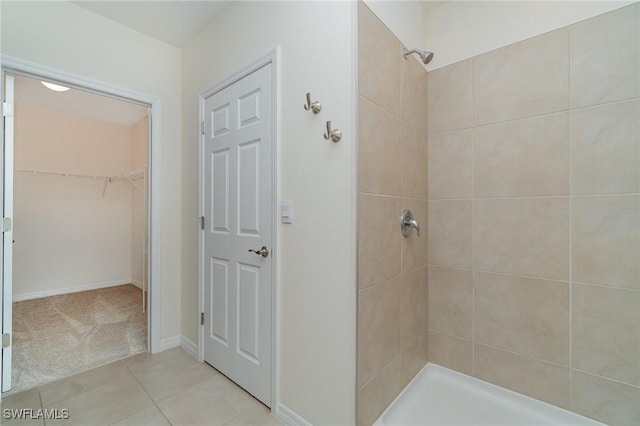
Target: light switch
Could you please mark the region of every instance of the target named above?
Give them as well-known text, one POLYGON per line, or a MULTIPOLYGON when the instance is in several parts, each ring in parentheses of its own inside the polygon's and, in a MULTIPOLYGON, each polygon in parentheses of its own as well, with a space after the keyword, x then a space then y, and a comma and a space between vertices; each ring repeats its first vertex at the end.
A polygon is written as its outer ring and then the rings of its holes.
POLYGON ((281 223, 286 224, 291 224, 293 220, 293 205, 292 200, 287 199, 283 199, 281 202, 281 223))

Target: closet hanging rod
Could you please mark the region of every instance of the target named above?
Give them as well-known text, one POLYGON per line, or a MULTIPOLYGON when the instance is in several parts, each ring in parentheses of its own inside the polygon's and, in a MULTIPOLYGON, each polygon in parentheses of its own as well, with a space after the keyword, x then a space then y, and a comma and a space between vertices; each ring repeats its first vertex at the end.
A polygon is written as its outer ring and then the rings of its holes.
POLYGON ((27 174, 43 176, 60 177, 64 177, 83 178, 88 179, 99 180, 112 179, 108 176, 92 175, 79 174, 69 173, 51 172, 47 172, 32 170, 15 169, 14 172, 23 174, 27 174))

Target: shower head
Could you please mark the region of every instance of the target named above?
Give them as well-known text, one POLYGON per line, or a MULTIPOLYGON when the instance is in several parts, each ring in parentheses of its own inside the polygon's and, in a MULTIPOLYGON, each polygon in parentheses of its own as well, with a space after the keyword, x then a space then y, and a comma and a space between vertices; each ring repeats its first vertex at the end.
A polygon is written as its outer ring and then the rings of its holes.
POLYGON ((403 49, 403 55, 406 60, 407 56, 413 53, 417 53, 420 57, 422 61, 425 65, 429 63, 430 63, 433 58, 433 52, 426 51, 417 49, 408 50, 406 49, 407 48, 403 49))

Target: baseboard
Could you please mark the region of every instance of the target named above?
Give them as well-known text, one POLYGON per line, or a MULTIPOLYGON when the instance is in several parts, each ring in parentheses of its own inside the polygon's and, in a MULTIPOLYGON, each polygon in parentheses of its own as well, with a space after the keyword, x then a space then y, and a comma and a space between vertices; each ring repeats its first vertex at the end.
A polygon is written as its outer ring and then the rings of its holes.
POLYGON ((12 301, 16 302, 45 297, 79 292, 104 288, 128 284, 132 282, 130 278, 117 280, 104 282, 84 284, 82 285, 57 289, 26 293, 13 295, 12 301))
POLYGON ((146 290, 141 282, 137 281, 138 280, 131 279, 130 283, 142 290, 146 290))
POLYGON ((190 340, 184 336, 180 336, 180 346, 187 352, 195 358, 198 359, 197 350, 197 345, 190 340))
POLYGON ((181 338, 180 334, 179 335, 164 339, 161 339, 158 352, 161 352, 170 349, 175 348, 180 346, 181 338))
POLYGON ((311 423, 307 421, 296 413, 291 410, 287 407, 280 403, 278 403, 276 407, 275 414, 276 418, 284 424, 288 426, 311 426, 311 423))

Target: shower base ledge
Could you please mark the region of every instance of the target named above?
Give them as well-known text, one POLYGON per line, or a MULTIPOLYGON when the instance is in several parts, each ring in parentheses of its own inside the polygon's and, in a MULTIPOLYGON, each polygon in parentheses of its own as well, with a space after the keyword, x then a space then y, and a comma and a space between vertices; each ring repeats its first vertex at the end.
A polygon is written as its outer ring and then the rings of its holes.
POLYGON ((540 426, 544 425, 587 426, 604 425, 602 423, 478 379, 428 362, 414 379, 410 382, 373 425, 376 426, 416 425, 427 426, 515 426, 540 426))

